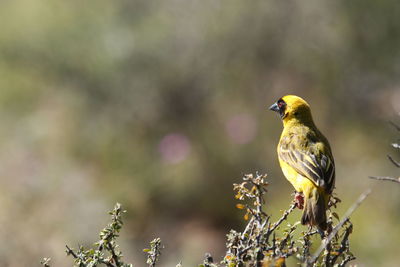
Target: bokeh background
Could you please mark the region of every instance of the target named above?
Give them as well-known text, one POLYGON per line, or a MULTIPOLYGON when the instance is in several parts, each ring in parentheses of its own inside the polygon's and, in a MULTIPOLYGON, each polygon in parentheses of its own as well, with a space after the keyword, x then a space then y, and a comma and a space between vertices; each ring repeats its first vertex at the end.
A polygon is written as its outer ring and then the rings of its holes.
MULTIPOLYGON (((337 167, 337 194, 343 200, 338 210, 341 215, 366 188, 373 188, 373 193, 355 213, 353 219, 355 226, 351 240, 357 266, 398 266, 400 231, 400 187, 395 184, 369 180, 368 175, 400 175, 385 157, 389 153, 400 159, 390 144, 399 136, 388 120, 400 122, 400 7, 398 1, 390 0, 321 1, 159 0, 34 1, 20 0, 1 2, 0 68, 0 266, 38 266, 42 257, 51 257, 53 266, 72 266, 72 259, 65 256, 64 245, 88 245, 96 241, 99 230, 108 222, 107 212, 118 200, 128 211, 120 241, 127 261, 143 267, 145 257, 142 250, 152 238, 160 236, 166 246, 159 266, 174 266, 181 260, 186 267, 201 263, 205 252, 211 252, 218 261, 224 253, 225 235, 231 228, 241 230, 244 224, 242 211, 235 209, 231 183, 239 182, 243 173, 258 171, 269 174, 270 184, 266 211, 276 217, 289 205, 293 189, 283 177, 278 166, 276 148, 282 126, 278 116, 266 108, 287 93, 303 96, 312 106, 315 121, 332 145, 337 167)), ((290 216, 293 221, 299 219, 300 211, 290 216)))

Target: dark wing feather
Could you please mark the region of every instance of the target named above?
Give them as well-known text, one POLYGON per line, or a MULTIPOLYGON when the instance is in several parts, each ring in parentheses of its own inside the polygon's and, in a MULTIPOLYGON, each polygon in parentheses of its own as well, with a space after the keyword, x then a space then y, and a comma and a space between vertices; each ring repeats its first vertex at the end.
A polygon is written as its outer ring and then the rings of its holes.
POLYGON ((321 187, 327 190, 327 192, 331 193, 333 189, 334 185, 335 175, 335 171, 334 162, 331 155, 326 155, 322 153, 316 155, 306 150, 302 150, 296 149, 294 145, 289 142, 285 142, 286 140, 282 140, 278 152, 278 157, 286 163, 297 171, 298 173, 314 182, 316 185, 321 187))

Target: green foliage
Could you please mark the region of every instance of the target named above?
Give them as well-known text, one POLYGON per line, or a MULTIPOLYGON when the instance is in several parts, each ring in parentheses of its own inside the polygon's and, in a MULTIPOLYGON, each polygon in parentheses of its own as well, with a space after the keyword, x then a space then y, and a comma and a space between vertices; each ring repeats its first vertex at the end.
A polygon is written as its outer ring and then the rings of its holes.
POLYGON ((161 249, 163 248, 161 244, 161 240, 160 238, 156 238, 150 242, 150 249, 144 249, 143 251, 147 253, 147 263, 150 267, 154 267, 159 258, 159 257, 161 254, 161 249))
MULTIPOLYGON (((227 252, 225 257, 221 264, 227 266, 268 266, 273 265, 280 266, 284 266, 286 261, 290 257, 295 257, 299 263, 302 263, 308 266, 332 266, 337 263, 340 266, 355 258, 350 251, 348 238, 352 231, 352 223, 346 218, 346 227, 344 228, 340 225, 340 231, 334 235, 331 241, 326 244, 322 255, 315 255, 311 254, 314 241, 310 238, 319 232, 310 228, 305 231, 301 231, 299 227, 299 222, 283 225, 292 211, 296 208, 296 204, 292 203, 289 207, 276 222, 271 222, 271 217, 263 211, 264 198, 262 197, 266 194, 268 184, 267 179, 267 175, 254 175, 250 174, 244 176, 242 184, 234 184, 234 189, 237 193, 235 197, 245 203, 236 205, 238 208, 246 210, 245 219, 250 218, 243 232, 239 232, 232 230, 227 236, 227 252), (301 233, 296 237, 295 233, 296 231, 301 233)), ((338 216, 335 212, 330 212, 328 223, 330 229, 334 228, 333 225, 333 216, 338 220, 338 216)), ((339 199, 333 197, 331 201, 331 206, 335 206, 339 199)), ((327 236, 325 236, 322 242, 326 241, 327 236)))
MULTIPOLYGON (((314 245, 318 231, 309 227, 306 231, 299 229, 300 222, 283 224, 296 207, 296 203, 291 203, 288 209, 284 211, 281 217, 275 222, 271 222, 271 216, 263 211, 264 197, 268 188, 267 175, 249 174, 244 176, 241 184, 234 184, 235 198, 242 202, 236 205, 238 209, 245 210, 244 218, 249 221, 242 233, 232 230, 227 234, 226 253, 221 262, 215 264, 212 256, 207 253, 203 263, 198 267, 239 266, 285 266, 287 258, 294 257, 298 263, 307 266, 344 266, 355 258, 350 249, 349 237, 354 228, 347 215, 341 222, 337 213, 329 211, 327 233, 320 233, 322 240, 321 249, 312 255, 311 251, 315 249, 314 245), (334 219, 339 222, 334 226, 334 219)), ((123 224, 122 217, 124 211, 118 202, 110 213, 112 221, 100 233, 100 240, 95 243, 93 248, 87 249, 80 245, 77 250, 67 247, 67 255, 74 257, 74 266, 83 267, 92 267, 100 265, 111 267, 132 267, 134 265, 122 262, 122 254, 116 241, 123 224)), ((150 247, 143 250, 147 255, 147 266, 155 267, 160 257, 163 246, 159 237, 150 242, 150 247)), ((332 196, 330 207, 335 207, 340 200, 332 196)), ((41 263, 44 267, 49 267, 50 258, 44 258, 41 263)), ((362 200, 352 209, 354 210, 360 204, 362 200)), ((181 262, 177 266, 182 266, 181 262)))
POLYGON ((122 215, 125 211, 121 207, 121 206, 118 202, 112 211, 108 212, 111 216, 111 222, 99 233, 100 240, 95 243, 93 248, 86 249, 82 246, 75 250, 67 246, 65 247, 67 248, 66 252, 68 256, 72 256, 74 259, 74 266, 85 267, 94 267, 100 265, 104 265, 110 267, 131 267, 134 265, 125 263, 122 260, 122 253, 119 249, 119 245, 116 243, 116 239, 118 236, 123 224, 122 219, 122 215))

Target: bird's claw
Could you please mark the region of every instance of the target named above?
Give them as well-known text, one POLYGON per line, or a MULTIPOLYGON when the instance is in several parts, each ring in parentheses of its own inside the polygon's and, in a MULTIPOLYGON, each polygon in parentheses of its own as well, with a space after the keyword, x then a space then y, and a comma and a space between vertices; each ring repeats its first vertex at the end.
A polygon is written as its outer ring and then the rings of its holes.
POLYGON ((295 191, 294 198, 294 202, 297 208, 302 209, 304 208, 304 197, 302 193, 296 192, 295 191))

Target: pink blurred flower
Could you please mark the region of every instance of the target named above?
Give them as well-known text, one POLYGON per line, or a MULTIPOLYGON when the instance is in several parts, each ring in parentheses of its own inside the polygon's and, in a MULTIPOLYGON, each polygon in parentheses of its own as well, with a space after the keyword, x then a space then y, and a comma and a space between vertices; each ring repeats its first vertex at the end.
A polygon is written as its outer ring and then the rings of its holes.
POLYGON ((177 133, 172 133, 163 137, 158 145, 158 149, 161 156, 162 161, 166 163, 173 164, 178 163, 187 158, 190 153, 191 147, 190 142, 187 137, 181 134, 177 133))
POLYGON ((240 144, 246 144, 252 141, 256 135, 257 129, 257 124, 255 120, 251 115, 247 114, 239 114, 230 118, 225 124, 225 129, 227 134, 233 143, 240 144))

